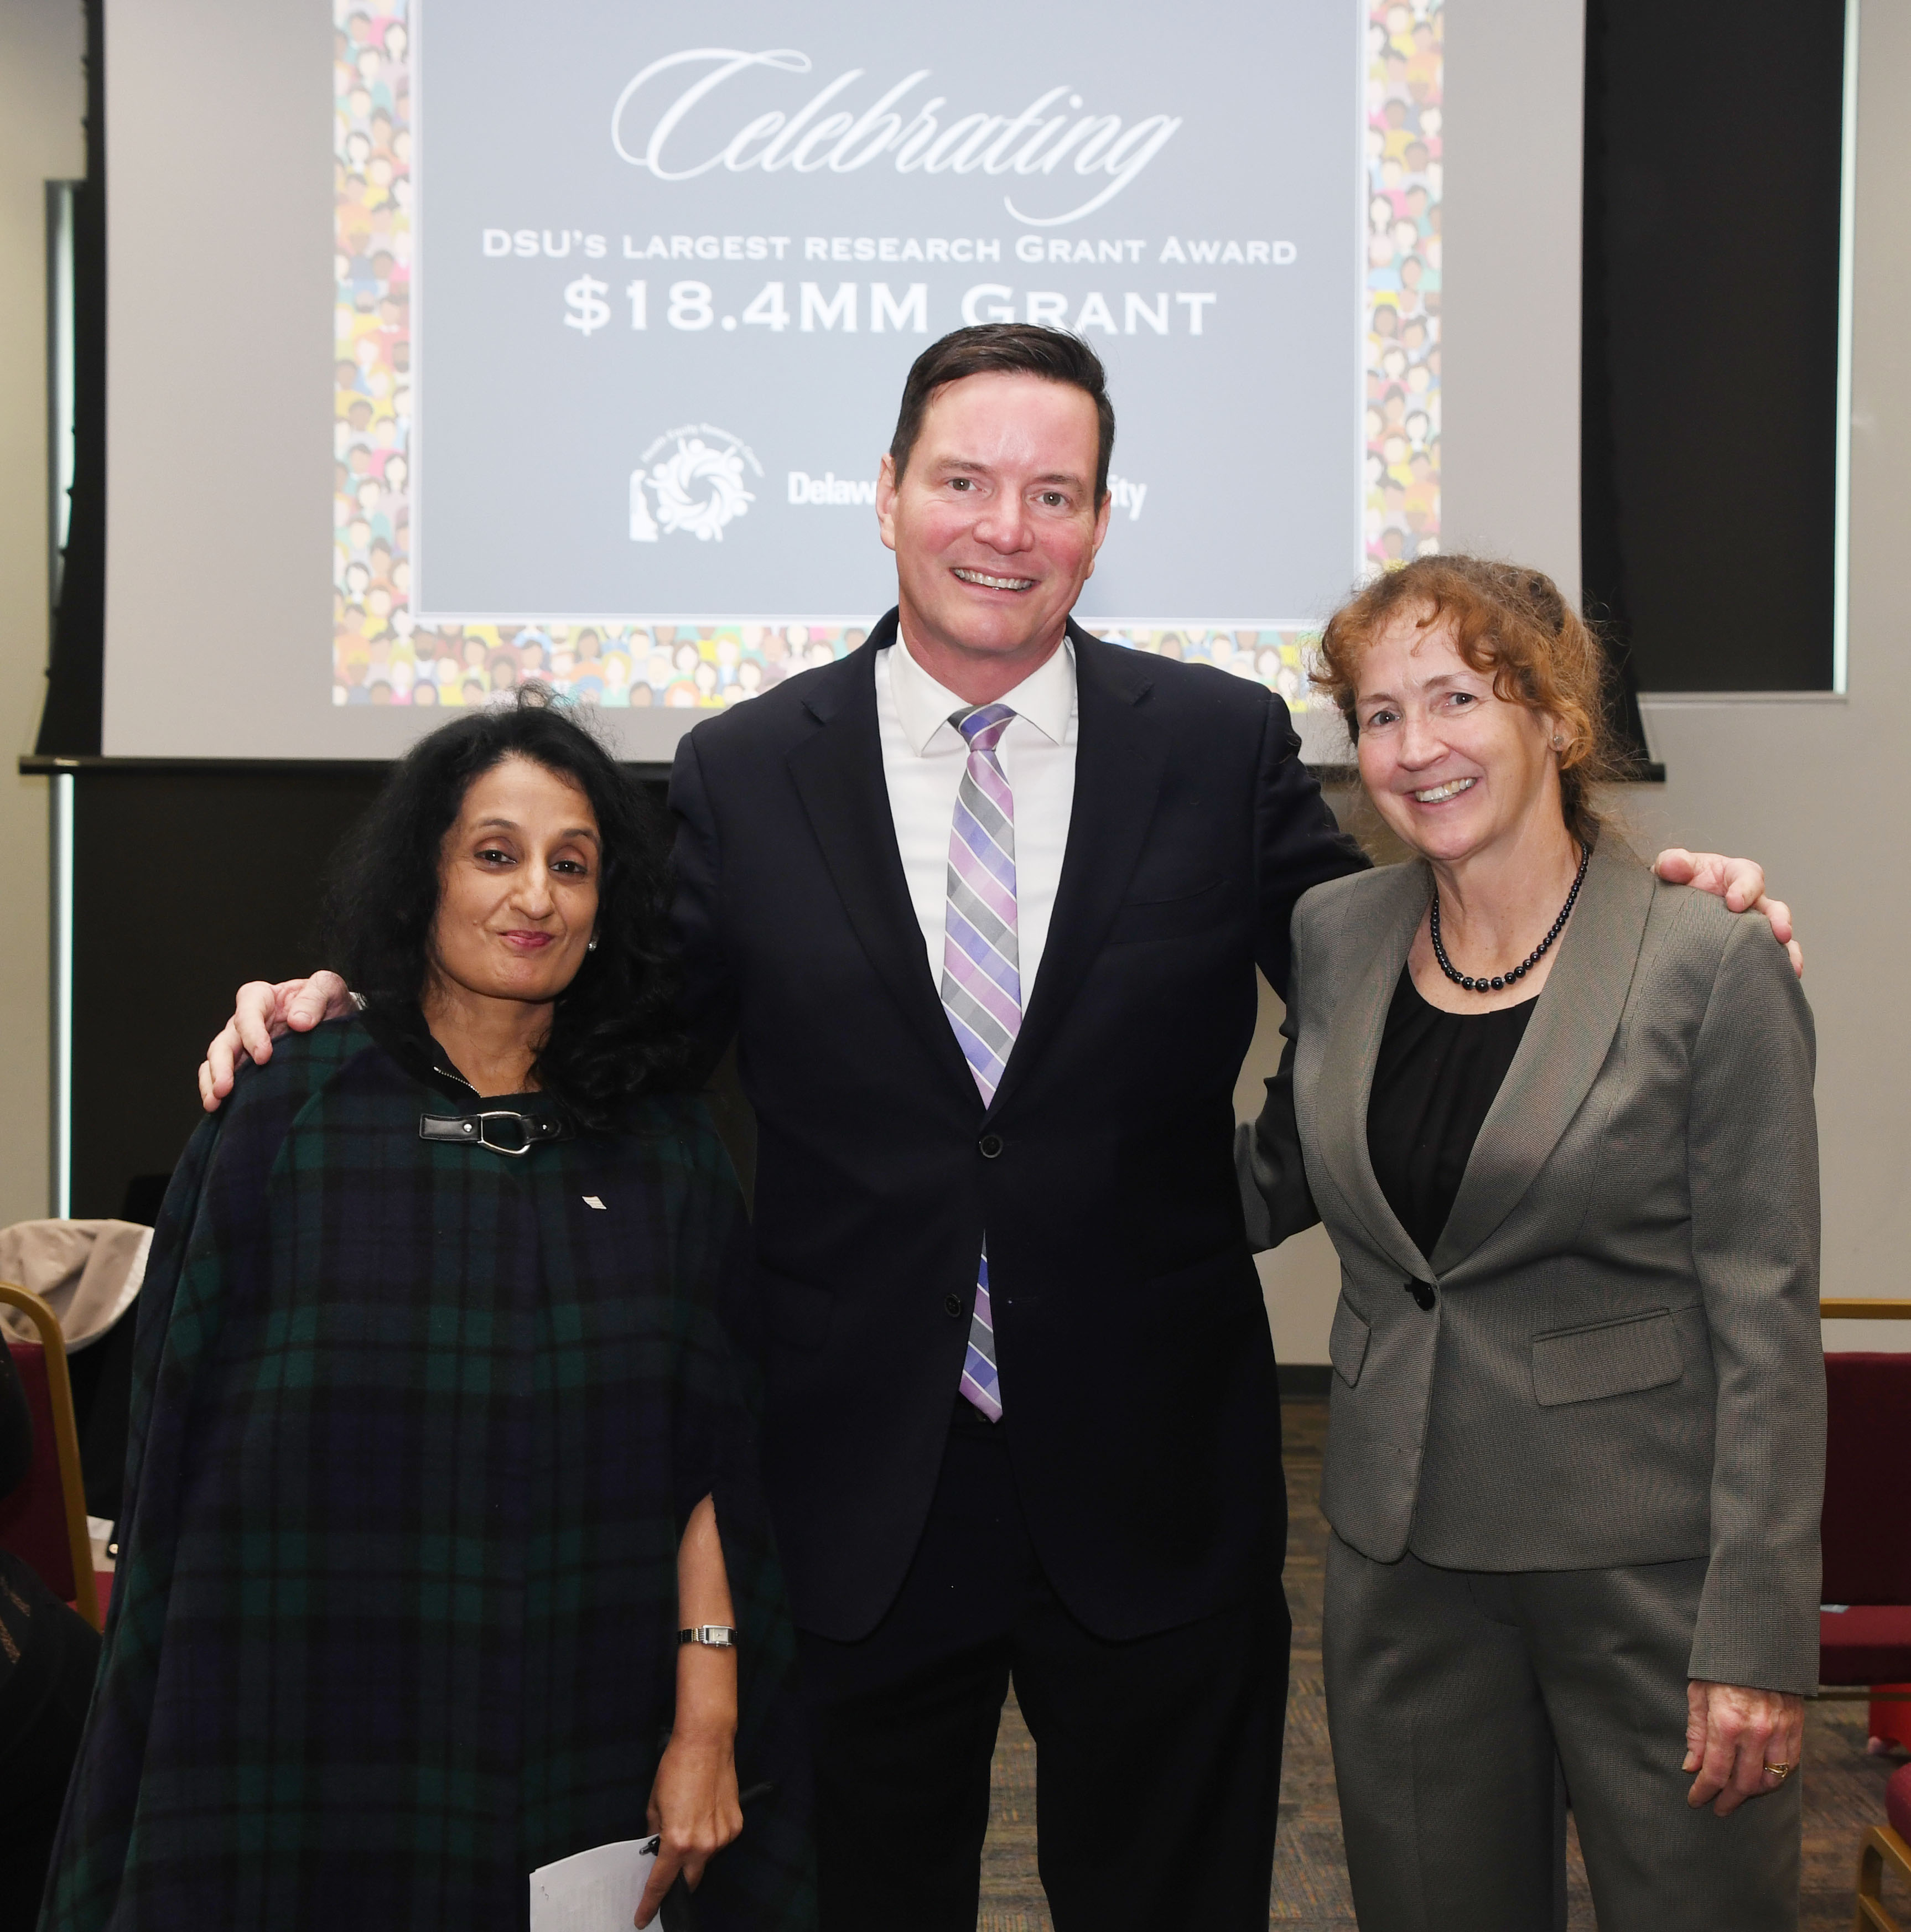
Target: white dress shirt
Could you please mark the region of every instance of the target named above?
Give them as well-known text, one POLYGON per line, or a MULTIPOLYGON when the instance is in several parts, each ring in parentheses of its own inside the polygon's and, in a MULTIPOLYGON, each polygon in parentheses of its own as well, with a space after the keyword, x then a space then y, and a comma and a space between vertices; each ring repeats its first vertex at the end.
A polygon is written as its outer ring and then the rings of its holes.
MULTIPOLYGON (((874 675, 882 761, 897 842, 913 906, 938 990, 943 975, 950 842, 959 787, 968 754, 967 742, 948 719, 973 708, 922 670, 899 634, 896 644, 878 653, 874 675)), ((1066 843, 1073 802, 1078 716, 1076 670, 1072 645, 1066 640, 1042 665, 1001 699, 1018 713, 998 740, 998 758, 1013 793, 1019 968, 1024 1012, 1046 944, 1066 843)))

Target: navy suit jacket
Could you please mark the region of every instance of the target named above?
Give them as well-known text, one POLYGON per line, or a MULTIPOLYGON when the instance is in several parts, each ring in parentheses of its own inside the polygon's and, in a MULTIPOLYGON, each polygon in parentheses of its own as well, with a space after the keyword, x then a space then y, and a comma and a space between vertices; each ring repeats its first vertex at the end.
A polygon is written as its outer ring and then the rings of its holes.
POLYGON ((799 1624, 838 1640, 867 1634, 893 1600, 926 1520, 956 1398, 986 1231, 1007 1443, 1035 1550, 1063 1603, 1094 1633, 1115 1640, 1175 1627, 1241 1600, 1279 1570, 1286 1526, 1275 1364, 1232 1166, 1233 1087, 1256 1021, 1256 964, 1285 991, 1293 904, 1309 887, 1362 865, 1306 772, 1284 704, 1256 682, 1108 645, 1072 626, 1080 705, 1075 802, 1052 926, 1017 1041, 993 1103, 986 1108, 945 1016, 906 887, 881 766, 873 667, 897 634, 892 612, 857 652, 700 724, 680 744, 670 794, 678 820, 676 917, 692 1012, 711 1048, 738 1036, 740 1076, 759 1124, 752 1273, 736 1326, 764 1370, 766 1487, 799 1624))

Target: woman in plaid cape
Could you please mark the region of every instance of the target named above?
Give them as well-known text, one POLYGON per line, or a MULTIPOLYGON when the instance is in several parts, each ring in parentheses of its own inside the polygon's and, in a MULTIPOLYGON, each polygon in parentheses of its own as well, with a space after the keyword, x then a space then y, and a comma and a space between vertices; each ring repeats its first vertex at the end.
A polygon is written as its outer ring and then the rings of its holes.
POLYGON ((126 1519, 101 1673, 48 1888, 46 1932, 524 1927, 532 1869, 601 1843, 662 1832, 658 1875, 704 1874, 696 1910, 706 1928, 802 1927, 812 1914, 787 1612, 756 1486, 746 1406, 718 1313, 742 1225, 735 1179, 700 1104, 670 1091, 681 1057, 670 1020, 662 852, 642 795, 593 740, 556 712, 524 703, 448 725, 407 758, 359 836, 338 899, 341 955, 370 997, 362 1016, 287 1039, 194 1138, 167 1196, 142 1299, 126 1519), (734 1626, 734 1649, 677 1643, 680 1624, 734 1626))

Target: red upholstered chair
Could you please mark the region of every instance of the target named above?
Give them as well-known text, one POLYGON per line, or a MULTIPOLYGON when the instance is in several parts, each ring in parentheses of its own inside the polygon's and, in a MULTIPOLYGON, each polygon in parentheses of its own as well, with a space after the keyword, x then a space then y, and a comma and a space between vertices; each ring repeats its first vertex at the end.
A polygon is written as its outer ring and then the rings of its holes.
MULTIPOLYGON (((1821 1600, 1848 1608, 1821 1612, 1821 1696, 1845 1701, 1874 1700, 1874 1687, 1901 1685, 1911 1680, 1911 1352, 1827 1354, 1828 1424, 1826 1488, 1822 1523, 1824 1570, 1821 1600)), ((1822 1306, 1826 1318, 1911 1319, 1911 1299, 1827 1300, 1822 1306)), ((1895 1704, 1911 1694, 1898 1689, 1885 1694, 1895 1704)))
POLYGON ((96 1630, 103 1624, 84 1502, 84 1485, 64 1342, 57 1321, 44 1302, 25 1289, 0 1282, 0 1304, 21 1310, 40 1336, 40 1342, 9 1343, 33 1420, 35 1457, 27 1478, 0 1503, 0 1544, 29 1564, 56 1595, 70 1603, 96 1630))
POLYGON ((1821 1682, 1831 1686, 1870 1686, 1911 1679, 1911 1353, 1833 1353, 1826 1355, 1828 1417, 1822 1522, 1823 1601, 1850 1607, 1821 1613, 1821 1682))
MULTIPOLYGON (((1821 1613, 1820 1698, 1871 1701, 1875 1733, 1887 1697, 1894 1714, 1911 1695, 1901 1687, 1880 1694, 1876 1688, 1911 1683, 1911 1353, 1827 1353, 1828 1426, 1826 1491, 1822 1520, 1824 1601, 1849 1606, 1821 1613)), ((1881 1902, 1882 1874, 1887 1863, 1900 1877, 1911 1882, 1911 1765, 1895 1772, 1886 1786, 1887 1824, 1869 1828, 1859 1851, 1853 1932, 1905 1932, 1881 1902)), ((1825 1318, 1911 1319, 1911 1298, 1827 1300, 1820 1306, 1825 1318)))
POLYGON ((1854 1932, 1904 1932, 1904 1929, 1885 1908, 1881 1898, 1882 1870, 1888 1863, 1900 1880, 1911 1883, 1911 1764, 1900 1766, 1888 1782, 1886 1795, 1888 1823, 1870 1828, 1860 1853, 1854 1932))

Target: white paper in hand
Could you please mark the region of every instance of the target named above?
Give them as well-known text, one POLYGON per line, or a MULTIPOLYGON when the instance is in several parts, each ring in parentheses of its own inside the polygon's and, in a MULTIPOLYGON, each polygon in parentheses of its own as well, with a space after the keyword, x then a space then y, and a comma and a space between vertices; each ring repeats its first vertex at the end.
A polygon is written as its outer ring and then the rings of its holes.
POLYGON ((657 1836, 603 1845, 542 1867, 530 1874, 530 1932, 629 1932, 659 1844, 657 1836))

